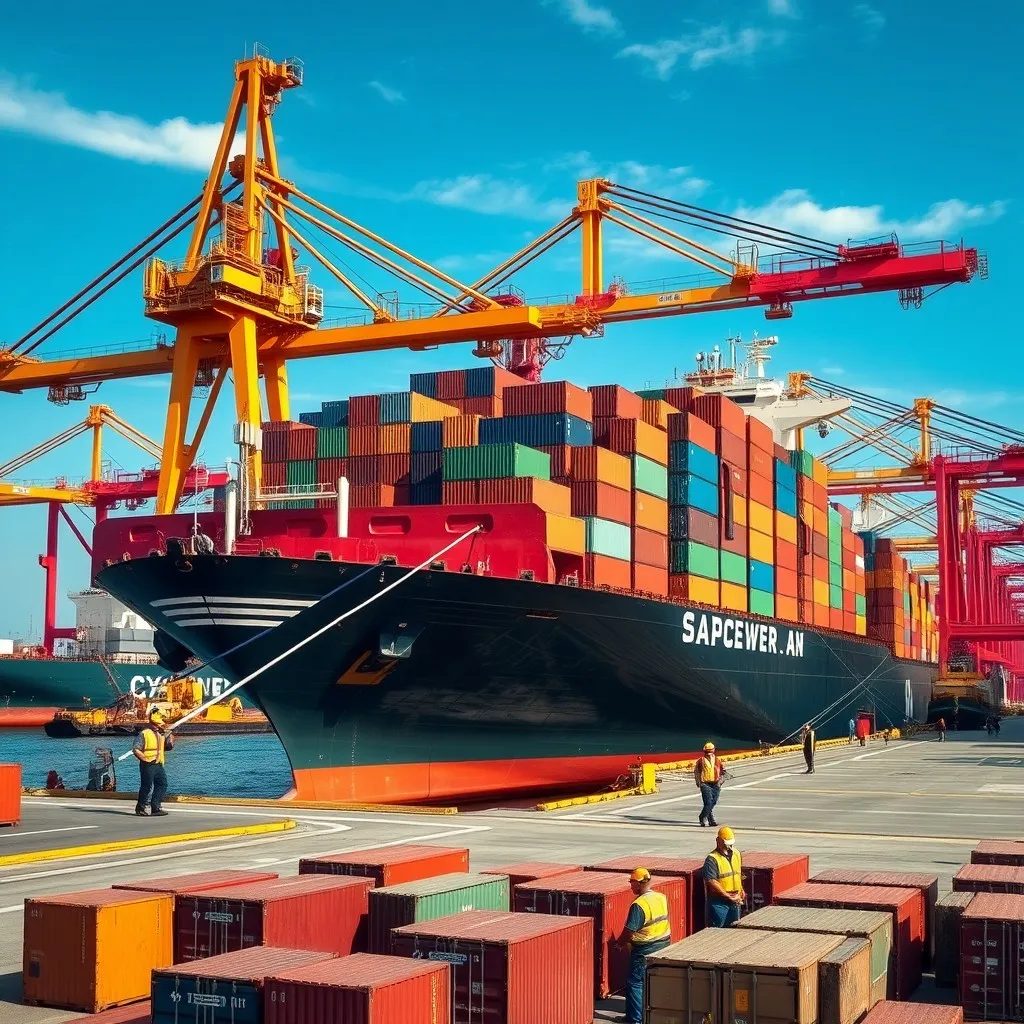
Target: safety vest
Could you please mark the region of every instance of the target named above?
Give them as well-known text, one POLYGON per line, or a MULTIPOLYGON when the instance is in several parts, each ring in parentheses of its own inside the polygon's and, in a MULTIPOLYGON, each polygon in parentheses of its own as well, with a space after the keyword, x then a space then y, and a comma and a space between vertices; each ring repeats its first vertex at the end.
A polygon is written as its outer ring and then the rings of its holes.
POLYGON ((717 882, 726 893, 734 893, 742 890, 742 863, 741 856, 738 850, 733 850, 732 857, 728 858, 721 854, 716 850, 709 854, 718 868, 719 875, 717 882))
POLYGON ((164 736, 151 727, 147 727, 141 733, 143 741, 142 760, 147 763, 154 763, 162 765, 165 763, 165 740, 164 736))
POLYGON ((641 908, 644 915, 644 924, 642 928, 634 933, 632 940, 634 945, 642 945, 663 940, 668 940, 671 936, 667 899, 664 894, 658 892, 650 891, 634 899, 634 905, 641 908))
POLYGON ((699 761, 700 767, 700 781, 704 783, 713 783, 718 781, 720 773, 720 764, 714 754, 710 758, 704 754, 699 761))

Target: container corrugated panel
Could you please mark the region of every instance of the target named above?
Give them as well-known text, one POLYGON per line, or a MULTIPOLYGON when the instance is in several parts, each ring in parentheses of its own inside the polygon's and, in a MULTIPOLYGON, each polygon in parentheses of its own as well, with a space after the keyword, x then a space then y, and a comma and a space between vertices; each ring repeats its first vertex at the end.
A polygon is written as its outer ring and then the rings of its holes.
POLYGON ((500 367, 489 366, 469 369, 465 371, 465 392, 467 399, 496 396, 500 398, 508 388, 523 386, 524 382, 522 378, 500 367))
POLYGON ((348 446, 348 428, 343 426, 321 427, 318 432, 317 445, 317 459, 346 457, 349 453, 348 446))
POLYGON ((410 493, 408 484, 398 487, 380 483, 362 485, 353 485, 350 489, 350 505, 354 508, 367 508, 390 507, 398 505, 407 504, 410 493))
POLYGON ((630 491, 621 489, 605 483, 573 480, 570 485, 571 501, 571 514, 578 517, 594 517, 624 524, 631 523, 633 499, 630 491))
POLYGON ((667 570, 669 554, 668 546, 669 542, 666 535, 636 527, 633 531, 632 559, 635 563, 667 570))
POLYGON ((719 606, 720 600, 720 585, 718 580, 713 580, 687 574, 669 573, 669 596, 675 599, 713 606, 719 606))
POLYGON ((1020 1020, 1024 1015, 1024 896, 987 893, 978 893, 964 910, 961 919, 961 951, 959 989, 960 1002, 968 1019, 1005 1021, 1020 1020))
POLYGON ((603 483, 627 491, 632 485, 632 466, 629 458, 599 446, 572 448, 572 462, 569 470, 574 480, 603 483))
POLYGON ((594 1016, 593 991, 594 935, 592 921, 580 918, 478 911, 397 929, 392 938, 395 954, 448 963, 451 973, 452 997, 452 1024, 575 1024, 590 1024, 594 1016))
POLYGON ((584 577, 587 582, 597 587, 605 587, 613 589, 626 590, 631 589, 632 583, 631 563, 627 560, 619 559, 604 555, 587 553, 584 559, 584 577))
POLYGON ((720 555, 717 549, 693 542, 682 542, 672 541, 671 545, 670 568, 673 573, 685 573, 716 580, 720 578, 720 555))
POLYGON ((773 593, 759 590, 752 588, 748 588, 748 609, 751 613, 767 617, 775 617, 775 597, 773 593))
MULTIPOLYGON (((455 399, 466 398, 466 370, 453 370, 443 371, 437 374, 436 383, 436 394, 429 396, 445 402, 455 399)), ((409 389, 415 391, 413 387, 409 389)))
POLYGON ((323 414, 320 410, 313 412, 304 412, 299 414, 299 423, 307 425, 314 426, 320 428, 323 424, 323 414))
POLYGON ((442 422, 442 447, 469 447, 476 446, 479 442, 479 426, 482 419, 479 415, 464 415, 445 418, 442 422))
POLYGON ((971 854, 971 862, 977 864, 1001 864, 1020 867, 1024 867, 1024 842, 1005 840, 983 840, 977 844, 971 854))
POLYGON ((574 415, 562 413, 545 413, 519 416, 507 416, 497 419, 485 419, 481 421, 479 431, 479 443, 483 445, 517 443, 537 447, 553 445, 588 446, 593 445, 593 425, 590 421, 574 415))
POLYGON ((423 421, 411 423, 410 440, 410 449, 412 453, 439 452, 443 446, 443 421, 423 421))
POLYGON ((643 410, 641 418, 647 423, 662 430, 668 431, 669 417, 676 413, 675 409, 666 402, 655 399, 643 399, 643 410))
POLYGON ((321 426, 326 427, 345 426, 349 425, 349 399, 322 402, 321 413, 322 417, 321 426))
POLYGON ((505 877, 459 872, 375 889, 370 893, 368 951, 372 953, 391 953, 391 929, 406 925, 449 916, 471 910, 508 910, 511 899, 509 879, 505 877))
POLYGON ((734 468, 747 472, 747 447, 744 439, 727 430, 719 428, 716 433, 717 452, 723 462, 734 468))
POLYGON ((446 505, 470 505, 478 503, 479 481, 475 480, 466 480, 462 481, 442 481, 442 503, 446 505))
POLYGON ((433 398, 437 398, 437 381, 439 374, 435 372, 427 373, 415 373, 410 375, 410 391, 433 398))
POLYGON ((666 433, 640 420, 614 418, 601 421, 607 425, 602 440, 598 441, 597 431, 595 426, 595 441, 622 455, 642 455, 661 465, 668 466, 668 438, 666 433))
POLYGON ((886 1001, 877 1004, 863 1020, 861 1024, 962 1024, 964 1017, 963 1008, 955 1006, 918 1003, 910 1004, 886 1001))
POLYGON ((481 480, 479 490, 479 500, 485 504, 534 504, 546 512, 567 516, 573 515, 570 487, 562 486, 547 479, 539 479, 535 477, 509 477, 503 478, 481 480))
POLYGON ((974 898, 974 893, 952 892, 946 894, 937 901, 935 917, 935 948, 933 965, 936 986, 942 988, 956 988, 958 983, 960 963, 960 938, 962 913, 974 898))
POLYGON ((583 870, 582 866, 548 862, 523 862, 515 864, 499 866, 494 868, 481 869, 480 874, 504 876, 508 879, 510 892, 509 909, 511 910, 513 891, 516 885, 539 880, 583 870))
POLYGON ((316 462, 312 460, 297 461, 293 460, 286 463, 286 484, 291 487, 313 487, 316 483, 316 462))
POLYGON ((545 520, 546 525, 545 532, 546 545, 552 551, 583 556, 586 552, 586 531, 585 524, 582 519, 548 513, 545 520))
POLYGON ((713 426, 723 428, 746 441, 746 417, 742 408, 727 397, 719 394, 695 395, 692 405, 692 412, 701 419, 713 426))
POLYGON ((720 492, 717 485, 690 475, 673 474, 669 479, 669 501, 671 505, 693 507, 709 515, 718 517, 720 513, 720 492))
POLYGON ((112 886, 113 889, 172 894, 185 891, 196 892, 277 879, 278 873, 253 870, 242 870, 224 869, 205 872, 198 872, 161 878, 119 883, 112 886))
POLYGON ((668 417, 668 434, 671 442, 689 441, 713 454, 717 453, 716 428, 692 414, 687 412, 681 412, 668 417))
POLYGON ((262 1024, 264 980, 269 976, 333 959, 332 954, 273 947, 255 947, 154 971, 152 977, 151 1011, 153 1024, 182 1024, 189 1020, 199 1020, 204 1024, 262 1024))
POLYGON ((720 460, 713 451, 708 451, 691 441, 681 440, 672 442, 669 452, 669 471, 674 474, 685 474, 705 480, 718 486, 720 460))
POLYGON ((668 526, 669 504, 665 500, 639 492, 633 492, 633 525, 659 533, 668 534, 668 526))
POLYGON ((649 594, 659 597, 667 597, 669 585, 668 570, 664 567, 644 564, 638 561, 634 561, 631 566, 631 589, 637 594, 649 594))
POLYGON ((508 417, 525 416, 544 413, 567 413, 588 421, 593 419, 593 400, 590 393, 565 381, 557 381, 533 384, 526 384, 503 392, 504 415, 508 417))
POLYGON ((348 463, 346 458, 317 459, 316 479, 318 484, 335 488, 341 478, 348 478, 348 463))
POLYGON ((641 455, 634 455, 632 459, 633 463, 633 480, 632 484, 635 490, 667 500, 668 496, 668 472, 665 466, 657 463, 641 455))
POLYGON ((962 866, 953 877, 952 886, 954 892, 976 892, 1024 894, 1024 868, 1008 865, 972 864, 962 866))
POLYGON ((411 485, 409 492, 409 504, 414 505, 435 505, 443 503, 443 483, 439 480, 430 479, 425 481, 411 485))
POLYGON ((411 844, 300 859, 299 874, 329 874, 359 876, 372 878, 377 886, 388 886, 451 873, 469 871, 469 849, 411 844))
POLYGON ((500 444, 445 449, 443 463, 444 480, 476 480, 492 478, 525 476, 550 479, 550 458, 546 454, 519 444, 500 444))
POLYGON ((670 506, 669 523, 669 535, 672 540, 690 540, 713 547, 719 545, 720 530, 719 519, 715 516, 689 506, 670 506))
POLYGON ((318 965, 284 972, 267 982, 265 993, 265 1024, 447 1024, 451 1019, 451 987, 449 969, 446 963, 360 953, 318 965))
POLYGON ((173 963, 173 896, 159 894, 108 889, 41 897, 25 900, 23 955, 23 996, 26 1003, 94 1013, 110 1007, 142 1000, 149 996, 151 971, 173 963))
POLYGON ((598 417, 617 417, 630 419, 644 419, 644 400, 634 393, 618 385, 601 385, 588 388, 593 400, 593 416, 598 417))
POLYGON ((638 854, 618 858, 585 867, 586 871, 629 873, 641 865, 657 876, 682 878, 687 881, 687 899, 688 913, 684 931, 687 935, 704 927, 704 905, 703 858, 678 858, 638 854))
POLYGON ((871 945, 866 939, 850 938, 821 959, 818 966, 819 1011, 818 1024, 855 1024, 862 1019, 873 1003, 871 992, 870 961, 871 945))
POLYGON ((457 408, 461 413, 476 415, 485 418, 501 417, 503 413, 503 403, 501 398, 496 396, 486 397, 469 397, 459 400, 452 400, 450 404, 457 408))
POLYGON ((750 588, 774 594, 775 586, 775 572, 774 565, 764 563, 751 558, 748 563, 748 581, 750 588))
POLYGON ((720 578, 724 581, 746 588, 748 573, 748 559, 728 550, 722 550, 720 554, 720 578))
MULTIPOLYGON (((442 456, 439 450, 429 452, 419 452, 412 454, 409 466, 409 482, 414 485, 430 482, 436 483, 439 490, 442 479, 442 456)), ((384 481, 388 482, 399 482, 397 481, 384 481)))
POLYGON ((809 856, 802 854, 774 853, 755 851, 744 851, 742 855, 742 873, 744 889, 747 895, 746 912, 750 913, 772 904, 775 896, 809 879, 809 856))
POLYGON ((335 953, 343 956, 364 946, 369 890, 374 886, 369 878, 301 875, 296 877, 222 889, 200 894, 181 893, 175 897, 175 962, 184 962, 258 945, 267 945, 335 953))
POLYGON ((583 517, 586 531, 586 547, 589 554, 603 555, 620 560, 629 561, 631 556, 631 535, 629 527, 609 520, 592 517, 583 517))
POLYGON ((0 764, 0 824, 7 825, 17 825, 21 819, 21 783, 22 773, 20 764, 0 764))

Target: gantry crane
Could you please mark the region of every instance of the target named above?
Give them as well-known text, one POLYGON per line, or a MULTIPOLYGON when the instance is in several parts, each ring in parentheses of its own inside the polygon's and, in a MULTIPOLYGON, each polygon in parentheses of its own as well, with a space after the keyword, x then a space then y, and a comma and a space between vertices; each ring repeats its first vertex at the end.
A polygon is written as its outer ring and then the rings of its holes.
POLYGON ((258 494, 260 479, 261 376, 270 420, 289 418, 287 363, 291 360, 326 355, 474 342, 476 355, 497 359, 509 343, 526 342, 523 373, 533 373, 538 341, 600 335, 607 323, 716 310, 763 307, 771 320, 789 316, 796 301, 896 290, 904 306, 920 305, 926 290, 987 274, 985 255, 960 243, 938 242, 903 248, 896 238, 838 245, 664 198, 598 178, 577 183, 577 204, 565 218, 475 283, 465 284, 328 207, 282 176, 271 119, 284 95, 303 84, 303 64, 295 59, 277 62, 259 47, 235 65, 235 83, 214 161, 202 194, 0 355, 0 392, 48 387, 58 400, 80 397, 86 387, 105 380, 168 373, 171 379, 156 512, 173 512, 197 447, 186 439, 194 383, 200 378, 213 386, 199 427, 202 431, 228 368, 232 371, 244 484, 258 494), (33 354, 54 332, 144 262, 145 315, 175 329, 174 343, 159 342, 133 350, 46 360, 33 354), (663 282, 638 291, 620 283, 606 284, 603 226, 608 223, 629 230, 700 268, 698 278, 663 282), (509 283, 516 272, 578 230, 582 240, 581 294, 558 301, 530 302, 509 283), (370 294, 309 235, 314 230, 426 295, 430 305, 403 308, 384 293, 370 294), (295 259, 300 249, 314 259, 367 310, 359 322, 323 323, 323 294, 295 259), (725 255, 664 222, 737 240, 734 255, 725 255), (192 227, 185 260, 174 264, 154 257, 162 245, 192 227), (245 140, 242 156, 230 156, 236 132, 245 140))

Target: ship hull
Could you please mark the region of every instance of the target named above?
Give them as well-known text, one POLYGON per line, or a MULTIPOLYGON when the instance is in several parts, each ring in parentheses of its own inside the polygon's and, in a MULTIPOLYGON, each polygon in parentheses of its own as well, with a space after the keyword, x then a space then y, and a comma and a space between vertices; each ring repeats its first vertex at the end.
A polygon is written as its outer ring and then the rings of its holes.
POLYGON ((874 711, 880 724, 926 718, 934 665, 895 660, 884 645, 776 621, 593 590, 443 572, 423 572, 385 593, 407 571, 396 567, 276 558, 201 556, 179 561, 167 557, 118 562, 100 571, 96 582, 230 678, 241 678, 280 658, 248 684, 247 693, 268 715, 292 763, 296 797, 321 800, 427 801, 608 784, 640 760, 672 760, 688 756, 712 738, 722 750, 780 741, 833 704, 818 736, 847 735, 849 718, 862 708, 874 711), (278 627, 225 657, 219 656, 270 625, 278 627))

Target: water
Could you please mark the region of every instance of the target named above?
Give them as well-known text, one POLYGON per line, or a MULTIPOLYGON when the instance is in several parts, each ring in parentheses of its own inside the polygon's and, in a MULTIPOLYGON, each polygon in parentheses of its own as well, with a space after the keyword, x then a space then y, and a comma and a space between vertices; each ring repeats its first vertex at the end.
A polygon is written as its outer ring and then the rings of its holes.
MULTIPOLYGON (((166 765, 170 794, 273 798, 283 795, 293 786, 290 766, 282 745, 274 733, 225 736, 175 736, 175 748, 168 752, 166 765)), ((129 737, 100 737, 73 739, 51 739, 40 729, 0 729, 0 762, 19 763, 23 766, 23 786, 44 787, 48 770, 54 769, 63 776, 66 788, 84 788, 88 778, 88 765, 96 747, 108 747, 116 758, 129 749, 131 741, 129 737)), ((138 788, 139 775, 136 759, 130 758, 116 764, 118 791, 134 791, 138 788)))

